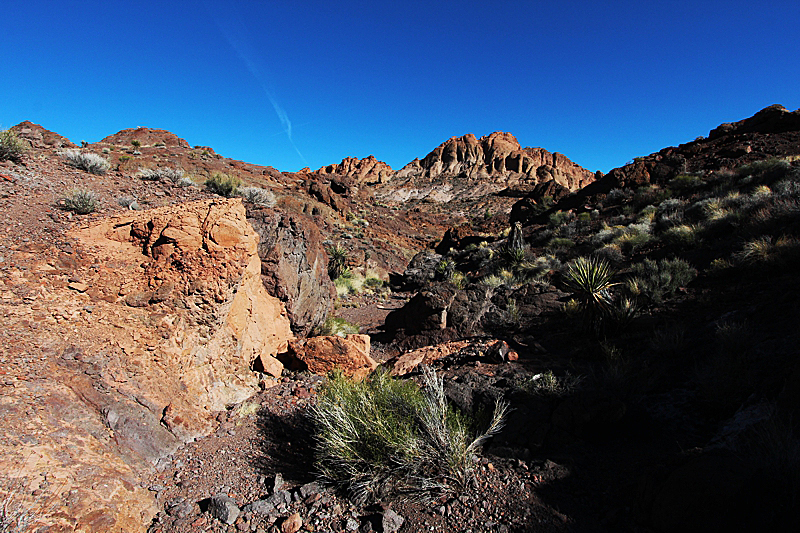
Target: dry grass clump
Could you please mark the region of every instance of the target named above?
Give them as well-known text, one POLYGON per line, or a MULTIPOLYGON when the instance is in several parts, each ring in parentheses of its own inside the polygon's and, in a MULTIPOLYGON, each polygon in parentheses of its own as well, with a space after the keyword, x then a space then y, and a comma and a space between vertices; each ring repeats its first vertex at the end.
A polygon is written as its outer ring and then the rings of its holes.
POLYGON ((235 195, 241 182, 240 178, 219 172, 214 172, 205 182, 206 188, 213 193, 229 198, 235 195))
POLYGON ((92 191, 85 189, 74 189, 68 196, 64 198, 64 208, 78 214, 88 214, 93 212, 96 210, 99 199, 98 195, 92 191))
POLYGON ((110 164, 108 160, 99 155, 88 152, 82 152, 79 150, 68 150, 61 153, 68 165, 97 175, 103 175, 109 170, 110 164))
POLYGON ((146 168, 139 169, 138 175, 142 180, 151 181, 170 181, 176 184, 178 184, 184 176, 185 172, 182 168, 178 168, 159 167, 154 169, 146 168))
POLYGON ((241 197, 246 201, 258 207, 274 207, 276 204, 276 198, 273 192, 266 189, 258 187, 239 187, 236 191, 236 195, 241 197))
POLYGON ((414 499, 428 500, 455 489, 467 486, 473 478, 474 459, 485 441, 501 429, 507 410, 506 403, 497 403, 489 428, 475 437, 470 419, 450 406, 445 396, 443 381, 429 368, 423 375, 424 383, 420 389, 413 382, 394 379, 384 371, 379 371, 360 382, 349 379, 339 373, 332 373, 311 414, 316 427, 316 466, 322 480, 346 490, 355 501, 361 504, 391 496, 414 499))
POLYGON ((0 131, 0 161, 9 160, 15 162, 19 162, 28 148, 27 143, 18 137, 14 131, 8 130, 0 131))

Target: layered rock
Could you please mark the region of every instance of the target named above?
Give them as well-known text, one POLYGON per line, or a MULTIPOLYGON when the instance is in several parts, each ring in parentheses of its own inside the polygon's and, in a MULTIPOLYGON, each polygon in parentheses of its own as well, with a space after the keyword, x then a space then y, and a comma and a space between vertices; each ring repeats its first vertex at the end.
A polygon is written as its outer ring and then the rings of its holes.
POLYGON ((283 350, 292 335, 284 307, 262 284, 257 234, 247 222, 241 201, 223 199, 202 201, 88 221, 70 234, 72 254, 44 251, 30 258, 37 285, 33 306, 2 305, 8 320, 5 333, 19 339, 27 352, 9 352, 19 364, 6 365, 1 409, 6 419, 0 445, 0 467, 20 478, 25 487, 22 496, 45 484, 70 498, 57 499, 47 520, 71 531, 142 532, 156 511, 154 496, 140 485, 140 475, 183 443, 209 433, 215 413, 250 396, 257 388, 258 377, 249 368, 256 357, 269 358, 283 350))
POLYGON ((288 214, 268 209, 250 210, 248 220, 260 237, 258 252, 261 262, 262 281, 270 294, 280 299, 284 304, 294 332, 299 336, 307 336, 314 327, 323 323, 333 307, 336 292, 327 272, 327 258, 319 230, 312 220, 299 214, 288 214))
POLYGON ((386 182, 391 178, 394 172, 389 165, 376 159, 372 154, 366 158, 362 159, 351 157, 344 158, 341 163, 328 165, 317 170, 316 173, 322 175, 339 175, 354 179, 357 183, 365 185, 372 185, 386 182))
POLYGON ((384 192, 383 196, 392 201, 404 201, 416 198, 424 198, 436 202, 448 202, 454 199, 476 198, 505 190, 526 191, 541 183, 552 182, 571 191, 581 188, 593 180, 594 175, 559 153, 551 153, 542 148, 523 148, 511 133, 496 132, 478 139, 472 134, 452 138, 440 145, 421 160, 416 159, 397 172, 391 183, 395 190, 384 192))

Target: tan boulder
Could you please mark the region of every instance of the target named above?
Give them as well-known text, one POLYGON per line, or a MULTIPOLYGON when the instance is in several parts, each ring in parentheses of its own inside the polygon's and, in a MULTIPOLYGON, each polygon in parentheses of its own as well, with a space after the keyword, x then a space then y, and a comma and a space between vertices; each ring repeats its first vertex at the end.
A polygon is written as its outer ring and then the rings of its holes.
POLYGON ((335 368, 340 368, 346 375, 360 379, 372 372, 378 365, 369 355, 370 347, 370 339, 368 335, 352 334, 345 337, 335 336, 322 336, 305 339, 289 341, 289 354, 304 363, 310 372, 324 374, 331 371, 335 368))

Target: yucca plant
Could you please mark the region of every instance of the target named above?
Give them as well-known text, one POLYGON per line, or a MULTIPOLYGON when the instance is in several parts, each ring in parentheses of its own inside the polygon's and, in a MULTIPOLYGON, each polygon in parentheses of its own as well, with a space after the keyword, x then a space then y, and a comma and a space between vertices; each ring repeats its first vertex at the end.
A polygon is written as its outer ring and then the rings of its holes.
POLYGON ((605 259, 593 256, 591 257, 579 257, 567 265, 563 280, 565 288, 570 292, 587 322, 597 327, 602 319, 610 314, 613 309, 613 300, 610 289, 617 284, 611 281, 615 272, 605 259))
POLYGON ((328 267, 328 272, 329 276, 333 281, 339 278, 344 274, 349 271, 347 264, 349 258, 349 254, 346 248, 340 244, 336 244, 327 248, 329 258, 328 267))

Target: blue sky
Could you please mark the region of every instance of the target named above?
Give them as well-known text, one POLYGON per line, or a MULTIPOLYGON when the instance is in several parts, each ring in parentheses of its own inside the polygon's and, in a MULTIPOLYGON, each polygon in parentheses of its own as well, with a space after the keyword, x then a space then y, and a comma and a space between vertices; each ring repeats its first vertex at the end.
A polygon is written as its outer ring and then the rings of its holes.
POLYGON ((194 145, 208 145, 224 156, 295 172, 306 165, 315 169, 348 156, 365 157, 371 154, 397 168, 427 153, 449 137, 472 133, 481 136, 498 130, 512 132, 524 146, 538 146, 561 153, 589 169, 607 171, 638 156, 694 139, 722 122, 740 120, 775 102, 794 110, 800 106, 800 2, 705 1, 681 2, 470 2, 230 1, 42 2, 33 0, 4 6, 0 40, 5 50, 0 66, 0 127, 6 128, 28 119, 74 140, 94 142, 121 129, 140 126, 168 129, 194 145))

